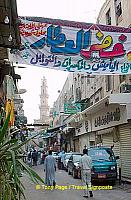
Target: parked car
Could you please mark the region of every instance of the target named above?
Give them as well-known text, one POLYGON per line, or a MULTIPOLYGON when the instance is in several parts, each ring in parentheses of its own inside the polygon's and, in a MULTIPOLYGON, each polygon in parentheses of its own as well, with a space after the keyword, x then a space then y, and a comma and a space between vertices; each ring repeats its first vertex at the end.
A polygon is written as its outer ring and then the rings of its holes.
POLYGON ((67 172, 68 168, 67 166, 70 156, 71 158, 72 153, 73 152, 69 153, 65 153, 65 156, 63 162, 64 168, 67 172))
POLYGON ((79 176, 79 170, 80 172, 79 166, 79 162, 82 155, 83 154, 79 153, 75 152, 74 154, 73 152, 69 159, 68 164, 67 162, 68 174, 71 175, 72 173, 73 177, 74 178, 78 178, 79 176))
MULTIPOLYGON (((112 183, 112 185, 114 185, 117 179, 117 164, 116 160, 119 159, 119 156, 115 156, 113 150, 111 148, 105 147, 95 147, 97 148, 92 148, 88 149, 88 155, 91 156, 92 160, 92 164, 93 164, 91 177, 92 181, 108 181, 112 183)), ((78 170, 78 178, 81 178, 81 171, 79 167, 78 166, 77 172, 78 170)))
POLYGON ((58 157, 58 152, 52 152, 52 156, 56 159, 57 162, 59 155, 58 157))
POLYGON ((115 184, 117 177, 117 164, 116 160, 119 159, 119 156, 115 156, 112 149, 111 148, 103 147, 95 147, 97 148, 92 148, 88 149, 88 155, 91 156, 93 165, 92 172, 92 181, 103 181, 103 180, 112 182, 113 186, 115 184))

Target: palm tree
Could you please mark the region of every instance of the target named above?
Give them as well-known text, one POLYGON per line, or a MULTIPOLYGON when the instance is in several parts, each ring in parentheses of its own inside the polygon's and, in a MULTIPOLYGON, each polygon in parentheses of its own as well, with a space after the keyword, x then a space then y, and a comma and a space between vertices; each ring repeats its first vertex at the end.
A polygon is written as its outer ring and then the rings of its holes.
POLYGON ((40 178, 36 172, 32 170, 29 166, 24 163, 22 158, 23 158, 22 148, 29 140, 33 138, 33 137, 25 141, 20 143, 20 141, 16 138, 11 137, 11 134, 13 135, 15 133, 13 132, 10 134, 8 126, 10 118, 10 114, 9 113, 4 123, 2 128, 0 130, 0 200, 20 200, 22 196, 26 199, 25 195, 24 194, 24 186, 22 183, 19 175, 19 171, 25 171, 25 173, 28 173, 32 181, 37 184, 41 182, 44 183, 42 179, 40 178))

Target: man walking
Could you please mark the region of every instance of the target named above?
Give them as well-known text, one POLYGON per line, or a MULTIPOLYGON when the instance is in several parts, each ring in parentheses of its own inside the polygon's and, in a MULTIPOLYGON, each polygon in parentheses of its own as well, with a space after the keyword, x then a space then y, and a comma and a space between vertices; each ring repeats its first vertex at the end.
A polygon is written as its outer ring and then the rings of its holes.
POLYGON ((49 186, 54 186, 55 188, 56 181, 55 183, 55 178, 56 164, 55 158, 52 156, 52 152, 53 151, 49 150, 49 154, 45 159, 44 164, 45 178, 45 184, 49 186))
POLYGON ((80 160, 80 166, 81 170, 82 180, 85 186, 87 186, 87 189, 84 190, 84 194, 83 197, 88 198, 88 189, 89 187, 89 191, 90 197, 93 197, 93 194, 91 188, 91 174, 92 164, 92 160, 90 156, 88 156, 88 151, 87 149, 83 149, 83 155, 80 160))
POLYGON ((38 154, 38 153, 35 148, 33 152, 32 153, 32 158, 34 167, 35 166, 37 166, 38 154))

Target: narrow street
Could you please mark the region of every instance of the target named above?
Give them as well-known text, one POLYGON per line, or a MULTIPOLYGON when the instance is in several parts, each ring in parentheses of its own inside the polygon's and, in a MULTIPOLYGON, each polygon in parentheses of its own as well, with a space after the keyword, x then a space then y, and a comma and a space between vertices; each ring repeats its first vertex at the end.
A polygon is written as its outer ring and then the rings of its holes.
MULTIPOLYGON (((68 189, 63 190, 63 191, 59 189, 51 190, 45 190, 41 188, 36 190, 36 185, 31 182, 27 177, 26 175, 23 175, 22 180, 26 189, 25 192, 27 199, 28 200, 52 200, 50 199, 57 200, 68 200, 66 199, 73 200, 83 200, 86 198, 83 198, 83 192, 82 190, 70 189, 66 190, 68 189)), ((131 200, 131 185, 125 185, 127 186, 120 185, 122 186, 117 185, 113 187, 112 190, 99 190, 93 191, 94 195, 94 197, 93 198, 89 198, 87 199, 98 200, 131 200)), ((77 179, 73 179, 72 176, 69 176, 68 173, 63 170, 57 170, 56 175, 56 177, 57 185, 62 186, 77 185, 82 186, 81 180, 77 179)), ((43 165, 38 165, 37 167, 33 167, 34 170, 42 177, 44 177, 44 174, 43 165)))

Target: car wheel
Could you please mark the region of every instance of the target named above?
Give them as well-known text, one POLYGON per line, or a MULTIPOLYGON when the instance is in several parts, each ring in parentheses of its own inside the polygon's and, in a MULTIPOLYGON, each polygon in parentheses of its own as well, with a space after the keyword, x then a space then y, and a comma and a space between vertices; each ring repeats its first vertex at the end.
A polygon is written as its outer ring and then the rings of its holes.
POLYGON ((77 176, 75 172, 75 170, 73 170, 73 174, 72 172, 73 178, 77 178, 77 176))
POLYGON ((71 173, 68 167, 68 175, 71 175, 71 173))

